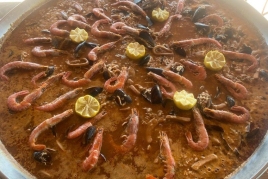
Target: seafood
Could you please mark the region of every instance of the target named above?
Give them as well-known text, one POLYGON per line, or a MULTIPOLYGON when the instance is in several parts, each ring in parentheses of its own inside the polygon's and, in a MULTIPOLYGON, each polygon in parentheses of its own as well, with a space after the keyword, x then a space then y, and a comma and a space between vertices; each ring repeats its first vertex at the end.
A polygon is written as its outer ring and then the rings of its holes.
POLYGON ((207 44, 212 44, 218 47, 218 48, 222 48, 222 46, 217 40, 210 38, 200 38, 196 39, 192 39, 179 41, 172 42, 170 45, 170 47, 182 47, 182 48, 194 46, 198 45, 207 44))
POLYGON ((70 71, 66 72, 65 72, 62 78, 62 83, 67 86, 70 87, 74 88, 86 86, 91 82, 91 80, 84 78, 83 78, 76 80, 68 80, 68 77, 73 73, 70 71))
POLYGON ((115 44, 119 41, 114 41, 116 42, 110 42, 105 44, 101 46, 98 46, 92 49, 88 54, 88 59, 92 61, 96 61, 97 59, 97 55, 101 53, 103 53, 115 47, 115 44))
POLYGON ((94 126, 90 126, 86 129, 85 134, 85 139, 84 143, 87 145, 92 138, 95 134, 96 130, 96 127, 94 126))
POLYGON ((192 20, 193 22, 197 22, 197 21, 205 16, 206 16, 207 10, 211 8, 211 6, 209 5, 202 5, 198 7, 195 11, 193 15, 192 20))
POLYGON ((88 23, 87 25, 87 21, 85 17, 81 15, 77 14, 74 14, 68 18, 67 21, 70 26, 74 27, 78 27, 82 29, 89 30, 91 29, 91 27, 88 23))
POLYGON ((160 137, 159 135, 160 141, 160 157, 165 165, 165 174, 164 179, 174 179, 175 177, 175 165, 176 165, 173 155, 172 157, 172 152, 170 146, 168 137, 166 133, 167 132, 162 131, 161 133, 160 131, 160 137))
POLYGON ((176 14, 171 16, 170 16, 166 22, 163 28, 157 33, 158 37, 162 37, 166 35, 169 31, 171 27, 173 20, 178 19, 180 19, 182 16, 180 14, 176 14))
POLYGON ((76 97, 78 94, 82 92, 82 88, 77 88, 64 94, 57 98, 53 101, 44 105, 36 107, 37 110, 45 111, 49 112, 47 111, 52 111, 61 107, 69 100, 76 97))
POLYGON ((158 84, 159 85, 163 95, 167 98, 169 99, 173 99, 174 93, 176 92, 176 88, 175 85, 163 77, 152 72, 149 72, 148 75, 149 76, 153 78, 158 84))
POLYGON ((127 26, 125 23, 121 22, 116 22, 114 23, 110 26, 110 31, 115 33, 123 35, 127 33, 127 29, 122 27, 127 26))
POLYGON ((72 109, 68 109, 70 110, 67 110, 62 113, 56 115, 48 119, 47 119, 38 125, 31 133, 29 139, 29 143, 30 147, 34 150, 39 151, 46 149, 46 146, 43 144, 37 144, 35 143, 39 135, 44 131, 54 126, 68 117, 73 114, 73 110, 72 109))
POLYGON ((212 14, 208 15, 198 21, 200 22, 207 23, 212 22, 216 22, 218 27, 222 27, 224 24, 223 20, 219 15, 215 14, 212 14))
POLYGON ((127 79, 128 75, 128 72, 126 67, 122 67, 122 69, 120 73, 117 77, 112 77, 105 82, 104 84, 104 88, 107 92, 112 93, 117 89, 123 88, 127 79), (112 82, 115 82, 115 84, 112 84, 112 82))
POLYGON ((78 60, 74 60, 70 61, 70 60, 65 61, 65 63, 69 66, 75 67, 88 66, 89 65, 89 61, 85 58, 83 58, 78 60))
POLYGON ((62 50, 54 49, 42 49, 42 46, 37 46, 32 49, 32 54, 37 57, 45 57, 49 55, 54 56, 59 56, 61 54, 68 54, 68 52, 62 50))
POLYGON ((17 98, 24 96, 29 94, 29 91, 27 90, 23 90, 25 91, 21 91, 13 94, 8 97, 7 101, 7 105, 10 110, 15 111, 22 111, 30 107, 31 105, 31 104, 25 101, 17 102, 17 98))
POLYGON ((150 89, 152 90, 144 90, 140 92, 139 92, 145 99, 153 104, 158 104, 162 102, 162 94, 159 86, 157 84, 155 85, 150 89))
POLYGON ((42 78, 51 76, 54 72, 55 68, 54 66, 49 66, 46 71, 41 72, 33 77, 31 81, 32 82, 35 87, 36 85, 36 81, 42 78))
POLYGON ((106 19, 110 22, 112 22, 111 18, 110 18, 104 14, 104 10, 101 8, 93 8, 93 10, 92 11, 95 16, 102 19, 106 19))
POLYGON ((249 120, 250 116, 250 115, 249 111, 245 108, 241 106, 234 106, 230 108, 230 110, 236 112, 241 113, 241 115, 237 115, 228 111, 218 110, 217 110, 206 108, 203 111, 206 115, 214 119, 221 120, 229 122, 238 123, 244 123, 249 120))
POLYGON ((100 153, 101 148, 102 146, 103 132, 103 128, 98 128, 97 131, 97 133, 94 139, 94 141, 90 150, 89 151, 89 156, 83 161, 82 166, 83 171, 89 171, 97 164, 100 153))
POLYGON ((116 101, 118 105, 123 106, 127 103, 131 103, 132 101, 131 97, 125 93, 122 89, 116 89, 113 94, 114 97, 115 95, 115 101, 116 101))
POLYGON ((195 77, 197 79, 201 80, 205 80, 207 76, 207 75, 206 71, 204 67, 200 65, 198 65, 195 63, 189 60, 181 59, 180 62, 184 65, 186 69, 190 71, 195 77))
POLYGON ((105 64, 103 60, 100 60, 100 61, 96 63, 84 74, 84 78, 87 79, 91 79, 93 76, 95 74, 101 70, 103 69, 105 64))
POLYGON ((45 150, 41 151, 35 151, 33 154, 34 159, 46 165, 48 163, 51 161, 51 154, 47 151, 49 150, 45 150))
POLYGON ((84 90, 87 94, 88 94, 92 96, 96 96, 103 91, 103 88, 101 87, 90 87, 84 90))
POLYGON ((178 0, 178 3, 176 9, 175 14, 181 14, 184 7, 185 0, 178 0))
POLYGON ((153 49, 153 53, 156 55, 162 55, 173 56, 173 54, 172 50, 168 48, 163 45, 156 45, 153 49))
POLYGON ((147 15, 143 9, 136 4, 130 1, 121 1, 111 4, 112 8, 114 6, 125 6, 129 7, 132 11, 137 13, 141 15, 146 18, 147 22, 148 22, 148 26, 152 26, 153 24, 151 20, 147 15))
POLYGON ((207 147, 209 143, 209 139, 207 131, 205 127, 204 122, 200 113, 198 109, 199 108, 194 107, 192 110, 194 118, 194 121, 196 132, 199 137, 198 141, 194 143, 191 132, 186 132, 186 138, 188 142, 188 145, 194 150, 198 151, 202 151, 207 148, 207 147))
POLYGON ((90 48, 94 48, 98 46, 98 44, 90 42, 84 41, 80 43, 79 43, 75 49, 74 52, 75 57, 78 57, 80 55, 78 54, 81 48, 85 46, 90 48))
POLYGON ((99 113, 94 117, 88 121, 83 124, 73 131, 68 133, 67 138, 69 139, 73 139, 78 137, 86 131, 88 127, 92 126, 95 123, 101 119, 105 116, 106 116, 107 113, 104 111, 103 111, 99 113))
POLYGON ((95 22, 92 26, 91 30, 91 34, 92 34, 97 37, 106 38, 114 39, 118 39, 122 36, 109 31, 101 31, 97 28, 102 24, 107 24, 111 22, 107 19, 101 19, 96 21, 95 22))
POLYGON ((24 40, 24 43, 28 45, 35 45, 41 43, 51 43, 52 41, 52 39, 47 37, 36 37, 34 38, 29 38, 24 40))
POLYGON ((46 69, 49 67, 47 66, 35 63, 29 62, 17 61, 13 61, 15 62, 10 62, 6 64, 0 68, 0 78, 3 80, 7 81, 10 79, 4 74, 8 71, 15 69, 25 69, 29 70, 42 69, 46 69))
POLYGON ((68 24, 66 20, 58 20, 58 21, 51 25, 50 28, 50 33, 53 35, 64 37, 65 37, 69 36, 70 32, 66 30, 58 28, 61 26, 69 25, 68 24))
POLYGON ((258 67, 258 60, 253 56, 249 54, 236 52, 231 51, 221 50, 221 53, 223 53, 225 57, 225 58, 234 59, 241 59, 246 60, 252 62, 252 63, 247 69, 247 71, 253 71, 257 69, 258 67))
POLYGON ((238 82, 233 82, 233 81, 221 75, 217 74, 215 74, 216 79, 221 83, 222 83, 227 90, 232 94, 232 96, 240 100, 245 99, 247 97, 248 93, 247 89, 241 84, 237 83, 238 82))
POLYGON ((193 87, 193 86, 192 82, 183 76, 182 76, 177 73, 172 72, 174 71, 168 70, 163 70, 162 74, 167 78, 172 81, 180 83, 180 84, 189 89, 193 87))

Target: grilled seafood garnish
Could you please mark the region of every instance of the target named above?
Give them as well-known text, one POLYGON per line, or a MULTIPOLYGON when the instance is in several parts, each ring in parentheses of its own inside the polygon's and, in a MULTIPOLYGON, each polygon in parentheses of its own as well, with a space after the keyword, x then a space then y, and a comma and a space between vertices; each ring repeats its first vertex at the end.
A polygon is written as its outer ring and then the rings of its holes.
POLYGON ((47 119, 38 125, 31 133, 29 139, 29 143, 30 147, 34 150, 39 151, 46 149, 46 145, 42 144, 36 144, 37 137, 44 131, 52 127, 62 121, 68 117, 73 114, 73 110, 71 109, 69 109, 60 114, 56 115, 51 118, 47 119))

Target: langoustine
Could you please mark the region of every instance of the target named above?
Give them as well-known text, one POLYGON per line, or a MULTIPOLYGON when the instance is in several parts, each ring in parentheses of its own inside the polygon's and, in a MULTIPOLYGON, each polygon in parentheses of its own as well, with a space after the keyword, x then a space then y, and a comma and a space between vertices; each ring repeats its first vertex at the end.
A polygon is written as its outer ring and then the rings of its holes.
POLYGON ((204 67, 193 62, 189 60, 181 59, 180 61, 186 68, 188 70, 193 74, 195 78, 201 80, 205 80, 207 76, 207 75, 206 71, 204 67))
POLYGON ((46 145, 42 144, 37 144, 35 143, 39 135, 44 131, 52 127, 62 121, 68 117, 73 114, 73 110, 72 109, 68 109, 70 110, 67 110, 62 113, 56 115, 51 118, 47 119, 38 125, 31 133, 29 139, 29 143, 30 147, 34 150, 39 151, 46 149, 46 145))
POLYGON ((88 59, 92 61, 96 61, 97 59, 97 55, 101 53, 103 53, 115 47, 115 44, 119 41, 114 41, 116 42, 111 42, 104 44, 100 46, 98 46, 94 48, 89 52, 87 56, 88 56, 88 59))
POLYGON ((188 145, 193 149, 197 151, 202 151, 207 148, 207 147, 209 143, 209 139, 207 131, 205 127, 204 122, 200 113, 198 109, 199 108, 194 107, 192 110, 194 118, 194 121, 196 132, 199 138, 197 142, 194 142, 192 136, 191 132, 186 132, 186 138, 188 142, 188 145))
POLYGON ((61 26, 65 26, 69 24, 68 23, 66 20, 59 20, 57 21, 50 26, 50 33, 53 35, 64 37, 65 37, 69 36, 70 32, 66 30, 58 28, 61 26))
POLYGON ((122 36, 109 31, 101 31, 97 28, 102 24, 106 24, 110 23, 110 20, 106 19, 101 19, 96 21, 95 22, 92 26, 91 30, 91 34, 92 34, 97 37, 106 38, 114 39, 118 39, 122 36))
POLYGON ((90 30, 91 28, 91 27, 88 23, 87 25, 87 21, 85 17, 79 14, 74 14, 70 16, 67 20, 68 24, 73 27, 78 27, 82 29, 90 30))
POLYGON ((170 47, 180 47, 184 48, 185 47, 189 47, 198 45, 207 44, 212 44, 218 47, 218 48, 222 48, 222 46, 217 40, 210 38, 199 38, 197 39, 192 39, 179 41, 175 41, 170 44, 170 47))
POLYGON ((104 87, 104 88, 107 92, 112 93, 117 89, 123 88, 127 79, 128 75, 127 67, 122 67, 122 69, 120 73, 117 77, 112 77, 105 82, 104 87), (115 82, 115 84, 112 84, 112 82, 115 82))
POLYGON ((102 128, 98 128, 97 131, 96 135, 93 142, 91 149, 89 151, 89 156, 83 161, 82 166, 83 171, 89 171, 94 167, 95 167, 98 161, 98 157, 99 158, 102 145, 103 139, 103 133, 104 129, 102 128))
POLYGON ((61 54, 68 54, 68 52, 63 50, 55 49, 41 49, 44 47, 40 46, 37 46, 32 49, 32 54, 37 57, 41 57, 54 56, 59 56, 61 54))
POLYGON ((82 88, 77 88, 64 94, 57 98, 53 101, 44 105, 36 107, 37 110, 46 111, 46 112, 51 111, 52 111, 61 107, 65 104, 66 104, 67 101, 74 98, 82 92, 82 88))

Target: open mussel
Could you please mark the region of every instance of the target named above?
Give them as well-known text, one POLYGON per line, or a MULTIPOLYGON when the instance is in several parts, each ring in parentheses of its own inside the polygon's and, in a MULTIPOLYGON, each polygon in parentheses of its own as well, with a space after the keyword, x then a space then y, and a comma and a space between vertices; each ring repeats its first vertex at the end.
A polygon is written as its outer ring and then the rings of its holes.
POLYGON ((94 126, 89 126, 86 130, 85 134, 84 143, 87 145, 92 138, 96 132, 96 127, 94 126))
POLYGON ((145 99, 153 104, 157 104, 162 103, 162 94, 159 86, 158 85, 154 85, 150 90, 145 90, 141 92, 141 94, 145 99))
POLYGON ((98 46, 99 44, 94 43, 85 41, 84 41, 80 43, 76 46, 76 47, 74 51, 74 56, 77 57, 78 57, 78 54, 79 52, 82 48, 83 47, 85 46, 91 48, 92 49, 98 46))
POLYGON ((48 67, 45 73, 46 77, 47 77, 51 76, 54 72, 55 68, 54 66, 48 66, 48 67))
POLYGON ((177 64, 172 66, 171 66, 170 70, 174 72, 175 73, 179 73, 177 74, 182 75, 185 69, 183 65, 181 64, 177 64))
POLYGON ((162 68, 150 67, 146 67, 146 69, 148 72, 152 72, 158 75, 163 76, 162 71, 163 73, 163 69, 162 68))
POLYGON ((131 97, 125 93, 122 89, 116 89, 113 94, 113 95, 115 98, 115 100, 118 105, 123 106, 127 104, 127 103, 131 103, 132 101, 131 97))
POLYGON ((155 46, 155 42, 153 38, 150 33, 146 30, 142 30, 138 33, 140 34, 136 37, 135 38, 136 40, 144 45, 149 48, 153 48, 155 46))
POLYGON ((183 49, 185 48, 174 46, 173 49, 174 52, 179 55, 183 57, 187 57, 185 56, 187 55, 185 50, 183 49))
POLYGON ((103 87, 90 87, 84 90, 87 94, 88 94, 92 96, 96 96, 102 92, 103 91, 103 87))
POLYGON ((34 159, 38 161, 39 162, 40 162, 46 165, 48 163, 51 161, 51 154, 46 150, 42 150, 44 151, 35 151, 33 154, 34 159))

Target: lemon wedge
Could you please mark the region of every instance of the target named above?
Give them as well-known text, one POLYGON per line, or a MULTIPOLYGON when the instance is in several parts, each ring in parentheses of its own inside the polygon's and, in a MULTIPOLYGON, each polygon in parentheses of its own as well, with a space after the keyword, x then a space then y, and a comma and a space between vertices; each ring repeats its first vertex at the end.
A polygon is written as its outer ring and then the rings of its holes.
POLYGON ((217 71, 221 70, 226 63, 226 61, 224 55, 220 52, 216 50, 214 51, 209 51, 206 55, 204 60, 204 64, 206 68, 211 69, 209 70, 217 71))
POLYGON ((162 22, 168 19, 169 17, 169 12, 164 9, 163 11, 161 8, 157 8, 153 10, 152 13, 152 18, 157 21, 160 22, 162 22))
POLYGON ((136 60, 137 60, 143 57, 144 56, 146 51, 145 52, 145 48, 144 45, 139 44, 138 42, 133 42, 135 43, 129 43, 126 49, 126 56, 131 59, 136 60))
POLYGON ((88 33, 83 29, 81 29, 77 27, 75 30, 71 30, 70 33, 69 37, 70 37, 73 42, 79 43, 84 41, 87 40, 88 36, 88 33))
POLYGON ((85 95, 77 99, 76 103, 75 104, 75 109, 76 113, 83 117, 88 118, 94 117, 99 111, 100 109, 100 104, 97 99, 89 95, 85 95))
POLYGON ((195 106, 195 105, 197 101, 192 93, 189 93, 184 90, 180 91, 181 92, 176 91, 173 97, 173 100, 176 106, 180 109, 184 110, 188 110, 195 106))

